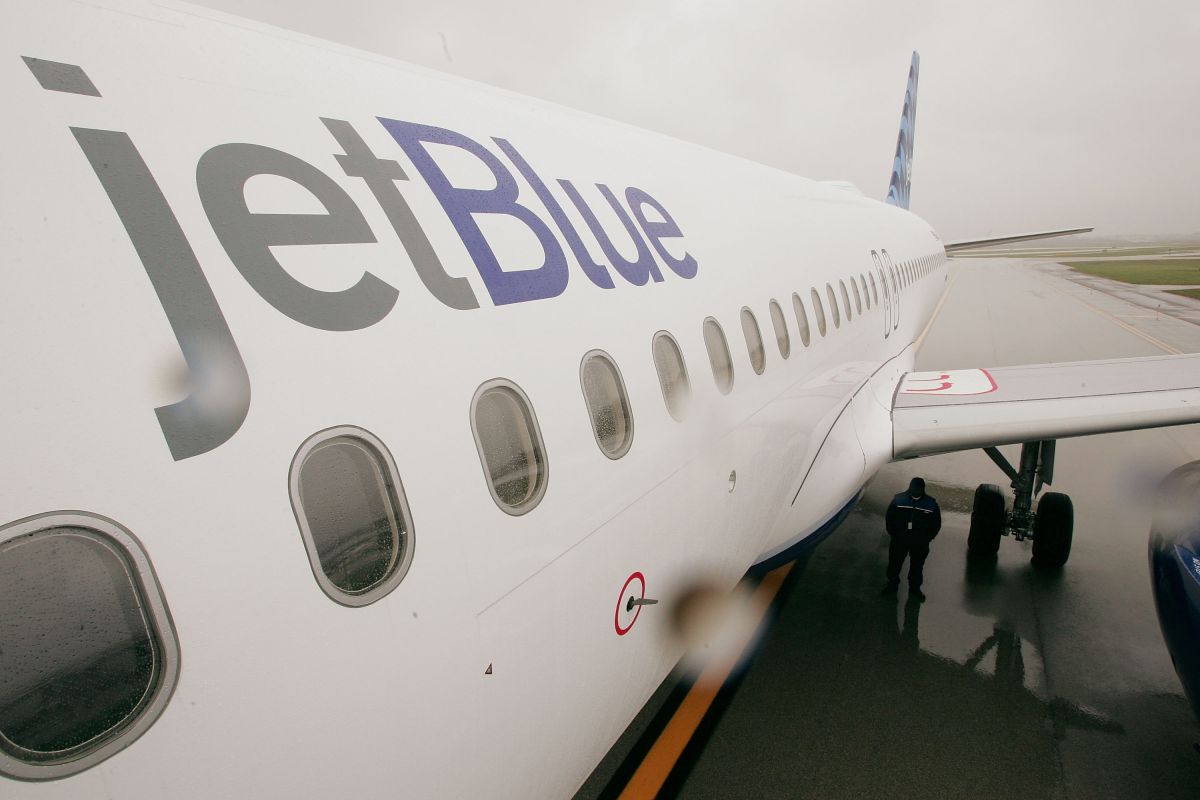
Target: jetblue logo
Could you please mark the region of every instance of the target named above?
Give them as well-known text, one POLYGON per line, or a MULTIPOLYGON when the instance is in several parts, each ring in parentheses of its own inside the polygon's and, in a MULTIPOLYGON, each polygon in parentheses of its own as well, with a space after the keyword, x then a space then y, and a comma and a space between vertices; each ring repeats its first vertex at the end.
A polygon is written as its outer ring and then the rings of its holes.
MULTIPOLYGON (((572 276, 568 253, 586 281, 602 289, 615 289, 618 280, 637 286, 664 281, 664 270, 686 280, 696 276, 699 264, 678 241, 684 234, 668 210, 644 189, 630 186, 619 192, 597 182, 590 202, 573 182, 559 178, 553 190, 511 142, 495 137, 488 146, 453 130, 381 117, 379 121, 432 192, 460 238, 495 306, 558 297, 572 276), (505 270, 478 221, 490 215, 514 219, 535 236, 543 255, 540 267, 505 270), (431 145, 456 148, 480 163, 495 180, 494 188, 456 187, 431 152, 431 145), (624 256, 599 218, 615 217, 621 229, 624 256), (569 201, 588 229, 577 230, 563 209, 569 201), (520 197, 517 175, 532 189, 536 204, 520 197), (604 260, 593 258, 584 237, 597 244, 604 260)), ((397 303, 399 291, 370 272, 363 272, 353 286, 341 291, 318 291, 291 277, 272 252, 274 247, 378 242, 359 207, 338 182, 312 164, 292 154, 259 144, 225 143, 205 151, 196 167, 197 190, 210 225, 234 266, 261 297, 280 312, 304 325, 328 331, 360 330, 380 322, 397 303), (283 177, 319 200, 324 214, 272 214, 251 212, 244 193, 248 180, 261 174, 283 177)), ((71 129, 121 220, 161 302, 192 375, 193 391, 181 402, 155 409, 172 456, 178 461, 216 448, 237 432, 249 409, 250 383, 240 352, 187 238, 150 169, 127 133, 86 128, 71 129)), ((463 311, 481 305, 467 279, 449 275, 399 188, 410 177, 397 161, 374 152, 349 121, 320 119, 340 151, 333 156, 346 177, 362 180, 382 209, 427 291, 443 304, 463 311)), ((27 66, 44 89, 100 98, 101 94, 81 68, 76 66, 26 57, 27 66)))
MULTIPOLYGON (((569 276, 566 257, 549 225, 528 207, 518 203, 518 183, 503 162, 483 145, 452 130, 383 118, 379 119, 429 185, 466 246, 496 305, 556 296, 566 288, 569 276), (528 227, 537 237, 546 256, 540 269, 505 273, 476 222, 476 216, 489 214, 512 216, 528 227), (426 147, 431 143, 459 148, 480 161, 497 181, 494 189, 457 188, 450 183, 426 147)), ((629 212, 606 184, 595 185, 637 250, 636 260, 623 258, 574 183, 559 179, 558 184, 586 222, 590 232, 618 275, 629 283, 640 286, 651 280, 661 282, 664 278, 650 250, 652 246, 667 267, 682 278, 695 277, 698 263, 691 255, 674 258, 661 240, 683 236, 667 209, 642 189, 628 186, 623 193, 629 212)), ((595 263, 549 188, 511 143, 497 137, 494 142, 533 189, 588 279, 600 288, 614 288, 614 279, 603 264, 595 263)))

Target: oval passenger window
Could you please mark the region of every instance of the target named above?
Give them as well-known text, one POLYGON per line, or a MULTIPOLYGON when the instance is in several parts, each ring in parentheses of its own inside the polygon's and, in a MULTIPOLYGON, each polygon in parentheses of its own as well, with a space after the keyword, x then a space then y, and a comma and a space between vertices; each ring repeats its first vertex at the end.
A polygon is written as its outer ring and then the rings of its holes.
POLYGON ((752 312, 747 308, 743 308, 740 315, 741 323, 750 361, 754 372, 761 375, 765 368, 765 351, 760 329, 752 312))
POLYGON ((293 502, 315 577, 324 591, 335 601, 349 606, 364 606, 379 599, 391 591, 404 576, 412 560, 412 526, 401 485, 393 461, 380 440, 361 428, 345 426, 320 432, 305 442, 295 456, 292 480, 293 502))
POLYGON ((111 520, 78 513, 61 513, 21 521, 0 530, 0 702, 0 773, 30 780, 57 778, 84 770, 123 749, 149 727, 165 707, 179 672, 179 649, 160 588, 140 543, 111 520))
POLYGON ((622 456, 630 449, 633 433, 633 421, 623 380, 617 368, 609 356, 601 351, 594 351, 584 356, 581 366, 581 385, 597 443, 604 454, 613 460, 622 456))
POLYGON ((770 313, 781 357, 787 359, 790 354, 790 336, 788 330, 785 316, 780 305, 776 300, 772 299, 769 305, 770 313))
POLYGON ((834 327, 836 328, 840 327, 841 318, 834 290, 831 284, 826 283, 826 293, 830 307, 830 312, 832 316, 834 327))
POLYGON ((547 463, 537 422, 527 398, 516 385, 502 378, 484 384, 477 392, 472 405, 472 416, 477 445, 490 491, 498 506, 507 513, 515 515, 524 514, 536 507, 544 494, 547 478, 547 463))
POLYGON ((822 337, 826 336, 827 332, 827 322, 821 298, 815 287, 810 289, 810 297, 817 323, 818 330, 822 337))
POLYGON ((661 330, 655 336, 652 343, 653 358, 667 410, 674 419, 680 422, 684 418, 690 396, 690 383, 685 363, 678 345, 670 334, 661 330))
POLYGON ((807 348, 810 344, 810 331, 808 319, 806 311, 802 301, 797 293, 793 293, 792 298, 794 311, 797 321, 802 343, 807 348))
POLYGON ((722 329, 717 321, 710 317, 703 322, 703 337, 710 361, 716 386, 722 394, 729 394, 733 386, 734 376, 732 363, 726 339, 722 329))

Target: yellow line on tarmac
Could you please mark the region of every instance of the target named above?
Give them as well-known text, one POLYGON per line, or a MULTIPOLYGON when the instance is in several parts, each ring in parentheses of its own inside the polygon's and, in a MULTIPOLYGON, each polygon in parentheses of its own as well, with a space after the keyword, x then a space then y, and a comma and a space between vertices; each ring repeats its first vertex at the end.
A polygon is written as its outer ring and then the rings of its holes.
POLYGON ((941 311, 952 290, 957 277, 956 273, 950 276, 950 282, 947 286, 933 312, 929 321, 915 343, 914 348, 914 353, 919 351, 925 339, 941 311))
MULTIPOLYGON (((649 800, 656 797, 720 691, 737 664, 742 661, 755 638, 754 633, 750 633, 739 657, 735 659, 716 659, 706 666, 657 739, 620 795, 620 800, 649 800)), ((760 609, 760 617, 753 627, 756 632, 787 575, 795 565, 793 561, 769 572, 755 589, 752 600, 752 607, 760 609)))
POLYGON ((1042 278, 1043 282, 1060 292, 1070 297, 1091 310, 1131 333, 1141 338, 1152 345, 1161 349, 1170 354, 1180 355, 1184 352, 1127 323, 1110 313, 1093 305, 1075 294, 1056 286, 1050 281, 1042 278))

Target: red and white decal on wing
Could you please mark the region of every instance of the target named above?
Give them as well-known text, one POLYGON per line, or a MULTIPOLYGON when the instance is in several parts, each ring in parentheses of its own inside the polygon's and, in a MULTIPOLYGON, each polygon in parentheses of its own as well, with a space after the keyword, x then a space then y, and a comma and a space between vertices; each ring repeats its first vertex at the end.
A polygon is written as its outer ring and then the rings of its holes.
POLYGON ((977 395, 990 393, 997 389, 997 385, 989 372, 983 369, 967 369, 942 372, 916 372, 906 375, 899 390, 899 394, 916 394, 945 396, 954 395, 977 395))

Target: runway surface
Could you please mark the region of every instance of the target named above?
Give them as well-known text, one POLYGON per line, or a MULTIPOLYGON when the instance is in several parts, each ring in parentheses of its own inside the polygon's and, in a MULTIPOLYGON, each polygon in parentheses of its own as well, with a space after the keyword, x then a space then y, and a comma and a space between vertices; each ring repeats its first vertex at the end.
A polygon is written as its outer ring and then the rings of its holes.
MULTIPOLYGON (((1005 538, 994 569, 968 570, 965 555, 971 497, 977 483, 1008 483, 983 452, 966 452, 891 465, 880 472, 842 528, 788 573, 770 630, 746 670, 722 689, 658 795, 686 798, 863 797, 1200 798, 1200 727, 1186 703, 1158 629, 1146 566, 1150 487, 1171 468, 1200 458, 1200 425, 1060 441, 1053 489, 1071 494, 1077 515, 1072 560, 1059 575, 1045 575, 1029 567, 1030 545, 1005 538), (881 512, 912 475, 922 475, 944 510, 944 525, 925 568, 926 603, 908 602, 903 583, 898 597, 879 596, 888 552, 881 512)), ((1056 269, 1030 261, 997 259, 956 262, 950 295, 918 355, 917 369, 953 369, 1200 351, 1200 327, 1062 278, 1056 269)), ((636 762, 687 688, 667 682, 578 796, 619 796, 636 762)), ((1013 461, 1017 448, 1003 448, 1013 461)))

